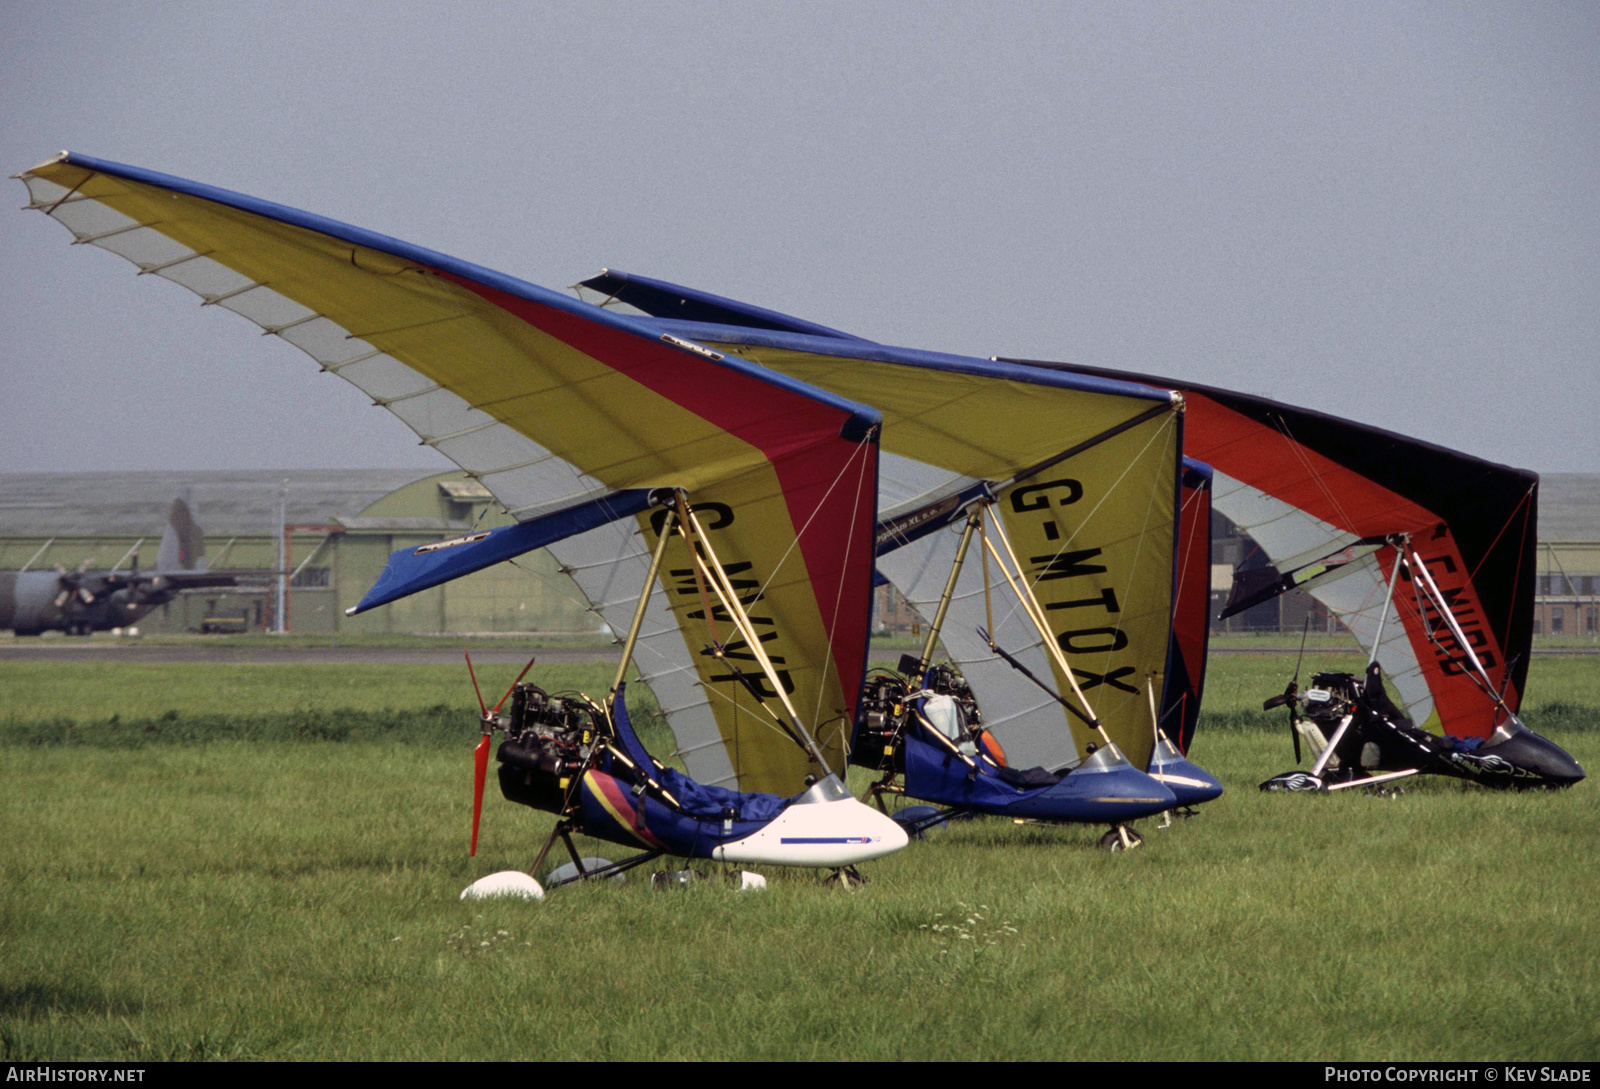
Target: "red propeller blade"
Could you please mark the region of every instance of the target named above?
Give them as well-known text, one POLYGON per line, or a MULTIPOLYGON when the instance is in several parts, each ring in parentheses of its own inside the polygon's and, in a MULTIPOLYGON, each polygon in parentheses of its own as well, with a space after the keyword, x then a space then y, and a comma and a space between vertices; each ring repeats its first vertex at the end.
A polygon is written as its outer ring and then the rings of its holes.
POLYGON ((504 703, 531 668, 535 661, 532 657, 491 713, 485 705, 470 658, 470 650, 463 650, 479 703, 483 726, 483 733, 474 753, 474 788, 470 855, 475 856, 479 832, 484 789, 491 746, 491 715, 497 715, 504 703))
POLYGON ((491 745, 490 735, 485 732, 476 748, 474 755, 474 790, 470 855, 475 856, 478 837, 484 789, 491 745))

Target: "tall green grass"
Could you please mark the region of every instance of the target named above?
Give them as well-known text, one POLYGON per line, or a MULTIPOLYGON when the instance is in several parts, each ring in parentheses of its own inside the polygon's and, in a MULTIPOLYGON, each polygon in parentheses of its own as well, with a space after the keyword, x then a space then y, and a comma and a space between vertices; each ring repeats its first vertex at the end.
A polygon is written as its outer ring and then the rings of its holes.
MULTIPOLYGON (((118 676, 95 668, 67 678, 38 665, 0 669, 0 686, 37 695, 40 715, 10 698, 0 731, 6 788, 0 799, 0 1053, 5 1059, 325 1058, 1434 1059, 1594 1059, 1600 1056, 1600 826, 1591 782, 1560 793, 1500 794, 1443 780, 1414 781, 1401 796, 1262 796, 1254 784, 1293 762, 1277 718, 1200 730, 1193 752, 1229 789, 1198 817, 1161 832, 1145 821, 1145 848, 1113 857, 1093 848, 1102 829, 964 821, 869 867, 866 889, 844 894, 808 871, 770 871, 766 893, 739 893, 719 878, 664 892, 643 881, 563 889, 542 903, 458 901, 458 890, 485 872, 528 866, 550 818, 494 799, 487 803, 479 858, 465 855, 475 704, 459 670, 429 667, 159 667, 118 676)), ((1534 724, 1592 768, 1600 761, 1600 692, 1594 672, 1538 659, 1531 685, 1534 724)), ((1288 677, 1268 669, 1265 686, 1222 707, 1243 714, 1288 677)), ((593 686, 587 677, 549 672, 550 688, 593 686)), ((1216 659, 1212 684, 1227 688, 1235 660, 1216 659)), ((484 682, 495 699, 516 670, 484 682)))

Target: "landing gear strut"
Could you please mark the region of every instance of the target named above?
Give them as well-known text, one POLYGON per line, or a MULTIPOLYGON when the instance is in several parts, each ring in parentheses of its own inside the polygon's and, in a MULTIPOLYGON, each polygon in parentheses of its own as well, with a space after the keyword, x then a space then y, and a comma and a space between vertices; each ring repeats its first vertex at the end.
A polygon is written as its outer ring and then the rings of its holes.
POLYGON ((868 883, 868 879, 858 871, 854 865, 836 869, 823 883, 847 891, 853 891, 864 886, 868 883))

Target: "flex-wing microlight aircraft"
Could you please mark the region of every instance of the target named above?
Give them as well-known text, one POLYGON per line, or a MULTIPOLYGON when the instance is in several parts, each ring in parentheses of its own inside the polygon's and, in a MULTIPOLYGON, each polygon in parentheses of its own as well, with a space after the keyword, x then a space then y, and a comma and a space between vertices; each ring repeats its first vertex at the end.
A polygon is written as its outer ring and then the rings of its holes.
MULTIPOLYGON (((991 364, 869 345, 875 355, 856 362, 881 364, 880 381, 915 389, 921 403, 894 416, 887 431, 891 445, 902 440, 938 465, 891 454, 898 473, 924 479, 920 492, 944 489, 931 511, 879 524, 879 555, 951 524, 989 525, 1008 554, 1012 548, 998 516, 975 514, 1016 492, 1025 511, 1050 508, 1027 495, 1083 488, 1054 478, 1068 460, 1082 475, 1085 463, 1102 478, 1127 475, 1157 491, 1137 505, 1135 527, 1120 526, 1126 538, 1108 543, 1116 587, 1103 565, 1057 562, 1056 578, 1080 578, 1072 594, 1045 595, 1049 602, 1093 592, 1104 610, 1129 605, 1126 630, 1058 624, 1071 640, 1091 636, 1126 642, 1127 632, 1150 628, 1144 610, 1158 617, 1150 638, 1111 672, 1134 673, 1132 662, 1159 666, 1165 653, 1171 589, 1171 513, 1177 418, 1171 399, 1152 390, 1126 390, 1111 383, 1062 382, 1046 375, 1036 382, 998 380, 991 364), (1030 394, 1028 408, 1054 409, 1063 420, 1031 414, 1008 436, 947 438, 972 412, 1000 412, 1019 389, 1030 394), (958 470, 1025 462, 1007 481, 978 482, 958 470), (1146 428, 1132 455, 1097 448, 1140 426, 1146 428), (935 366, 909 367, 907 354, 937 362, 935 366), (1158 540, 1147 552, 1142 532, 1158 540), (1018 492, 1026 482, 1047 484, 1018 492)), ((949 667, 935 667, 928 652, 902 674, 876 673, 858 724, 852 760, 888 773, 877 787, 962 809, 1046 820, 1102 821, 1118 825, 1177 804, 1171 792, 1127 764, 1110 738, 1126 736, 1147 758, 1153 745, 1148 686, 1106 721, 1094 722, 1090 703, 1078 712, 1087 732, 1086 753, 1075 753, 1062 700, 1036 700, 1055 721, 1029 723, 1011 715, 1009 741, 1026 751, 1029 740, 1054 755, 1059 771, 1013 772, 992 732, 984 728, 963 680, 949 667)), ((1055 656, 1039 672, 1066 662, 1054 633, 1047 645, 1030 611, 1018 653, 1055 656)), ((680 322, 661 334, 694 341, 714 337, 720 350, 728 348, 729 330, 724 326, 692 328, 680 322)), ((831 350, 843 339, 845 352, 867 342, 834 334, 826 342, 831 350)), ((879 389, 833 388, 849 398, 883 395, 879 389)), ((394 586, 408 585, 398 571, 413 561, 397 552, 394 586)), ((1119 845, 1136 839, 1121 827, 1113 833, 1119 845)), ((1085 670, 1099 663, 1074 646, 1085 670)), ((827 375, 806 374, 807 384, 833 382, 827 375)), ((1007 578, 1013 591, 1027 581, 1019 572, 1007 578)), ((1038 607, 1031 591, 1019 599, 1038 607)), ((531 537, 510 547, 534 547, 531 537)), ((1117 526, 1108 516, 1095 527, 1117 526)), ((756 326, 770 329, 774 314, 756 326)), ((1111 508, 1126 513, 1119 496, 1111 508)), ((823 327, 798 323, 810 333, 823 327)))
MULTIPOLYGON (((906 841, 897 825, 850 797, 840 781, 865 662, 871 589, 880 417, 875 411, 630 319, 423 248, 268 202, 127 166, 65 153, 21 175, 36 209, 87 242, 124 257, 146 273, 173 281, 307 352, 327 371, 352 382, 489 488, 520 522, 587 504, 621 504, 664 491, 674 502, 569 536, 562 558, 614 630, 634 630, 633 658, 659 697, 692 780, 739 795, 777 795, 781 817, 756 821, 764 829, 782 827, 782 814, 804 805, 831 814, 826 828, 796 837, 745 835, 744 859, 840 868, 890 852, 906 841)), ((628 791, 697 821, 698 844, 716 839, 679 792, 650 793, 663 783, 633 751, 618 688, 606 698, 605 758, 639 770, 628 791)), ((651 850, 648 801, 615 827, 651 850)), ((579 763, 567 788, 597 767, 579 763)))
MULTIPOLYGON (((1060 375, 991 361, 889 347, 763 308, 611 269, 578 285, 604 306, 626 305, 668 334, 687 337, 884 411, 884 515, 878 534, 879 569, 934 624, 921 658, 907 657, 898 676, 880 672, 870 682, 852 759, 890 773, 878 786, 959 808, 1045 820, 1107 820, 1159 812, 1179 804, 1169 787, 1177 784, 1189 805, 1221 793, 1216 781, 1159 740, 1158 720, 1179 721, 1151 704, 1166 692, 1181 451, 1182 401, 1164 390, 1112 380, 1063 382, 1060 375), (941 638, 960 670, 933 669, 932 646, 941 638), (1134 770, 1147 767, 1172 781, 1165 787, 1134 770), (984 738, 973 734, 980 705, 984 738), (1095 779, 1110 764, 1120 777, 1095 779)), ((1113 842, 1131 842, 1121 828, 1113 842)))
MULTIPOLYGON (((392 553, 382 577, 351 613, 359 613, 586 530, 656 508, 663 517, 650 516, 657 539, 610 694, 603 706, 583 696, 554 696, 519 679, 491 712, 480 702, 484 735, 475 755, 473 853, 492 734, 502 730, 507 737, 497 750, 500 789, 506 798, 562 817, 530 869, 536 873, 556 840, 564 842, 579 877, 607 877, 666 854, 726 862, 763 862, 842 869, 847 882, 860 879, 849 863, 879 856, 906 844, 906 833, 891 823, 863 821, 862 808, 835 777, 807 776, 807 790, 792 798, 701 784, 656 760, 639 740, 626 712, 624 679, 639 639, 669 543, 680 536, 689 562, 701 599, 702 609, 686 614, 709 634, 707 646, 762 704, 774 695, 789 715, 773 724, 820 765, 828 763, 787 698, 783 675, 766 654, 743 599, 719 559, 701 520, 683 493, 659 489, 609 495, 512 526, 392 553), (574 832, 646 850, 618 864, 581 858, 570 837, 574 832), (718 641, 717 616, 740 634, 718 641)), ((487 877, 475 889, 504 888, 506 874, 487 877)))
POLYGON ((30 636, 53 630, 79 635, 128 627, 187 589, 236 586, 235 575, 209 572, 205 558, 204 537, 193 516, 191 494, 176 496, 169 509, 154 569, 139 570, 137 546, 129 550, 130 567, 123 569, 121 560, 110 570, 94 571, 81 566, 78 570, 0 572, 0 629, 9 628, 18 636, 30 636))
MULTIPOLYGON (((1161 378, 1126 376, 1184 390, 1188 407, 1187 449, 1215 468, 1214 506, 1262 546, 1272 566, 1239 577, 1224 617, 1298 587, 1327 606, 1370 653, 1366 674, 1320 673, 1304 693, 1295 682, 1266 706, 1289 705, 1298 760, 1302 738, 1312 746, 1313 767, 1269 778, 1262 789, 1316 791, 1371 784, 1421 773, 1445 773, 1493 786, 1568 785, 1585 777, 1581 766, 1559 747, 1525 727, 1518 716, 1531 650, 1538 477, 1533 474, 1347 420, 1249 395, 1161 378), (1384 682, 1400 697, 1391 701, 1384 682)), ((1113 373, 1069 364, 1029 361, 1029 365, 1092 376, 1113 373)))

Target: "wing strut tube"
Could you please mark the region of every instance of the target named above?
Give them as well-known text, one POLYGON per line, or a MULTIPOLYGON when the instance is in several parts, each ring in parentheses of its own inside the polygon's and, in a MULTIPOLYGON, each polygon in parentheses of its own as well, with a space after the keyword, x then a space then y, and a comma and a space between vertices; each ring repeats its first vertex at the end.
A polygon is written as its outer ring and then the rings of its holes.
POLYGON ((631 661, 664 556, 666 544, 676 523, 677 515, 669 505, 668 516, 653 552, 638 604, 624 643, 620 662, 606 702, 611 702, 624 681, 626 671, 631 661))
POLYGON ((1153 685, 1154 673, 1147 673, 1146 684, 1149 705, 1152 718, 1153 740, 1156 749, 1159 749, 1162 737, 1156 697, 1153 685))
MULTIPOLYGON (((738 633, 746 642, 783 706, 800 740, 801 747, 809 753, 827 775, 837 774, 825 758, 814 737, 806 728, 784 689, 780 679, 744 609, 691 506, 684 502, 680 506, 694 532, 695 540, 688 543, 690 554, 697 566, 709 575, 711 588, 728 611, 738 633)), ((708 623, 712 617, 708 610, 708 623)))
MULTIPOLYGON (((1016 659, 994 642, 990 630, 982 633, 989 647, 1084 723, 1098 732, 1106 745, 1119 752, 1109 738, 1077 683, 1062 651, 1051 635, 1035 598, 1021 575, 1022 569, 998 519, 994 519, 996 529, 1018 573, 1016 580, 987 536, 986 519, 992 500, 980 500, 969 515, 942 595, 916 668, 920 673, 931 661, 958 579, 966 558, 974 531, 979 535, 988 554, 992 554, 1008 584, 1087 712, 1072 704, 1043 683, 1016 659)), ((987 559, 985 554, 985 593, 988 594, 987 559)))
MULTIPOLYGON (((1437 586, 1421 557, 1413 549, 1412 553, 1413 565, 1421 578, 1413 578, 1413 583, 1440 615, 1470 663, 1473 671, 1465 671, 1467 675, 1511 721, 1520 725, 1520 720, 1504 701, 1458 623, 1444 596, 1437 586)), ((1424 628, 1430 641, 1439 645, 1432 628, 1424 616, 1424 628)))
POLYGON ((958 546, 947 581, 928 632, 916 669, 918 675, 926 670, 931 661, 962 569, 969 549, 972 537, 980 522, 982 516, 981 509, 969 515, 958 546))
MULTIPOLYGON (((707 593, 707 578, 697 551, 691 545, 689 549, 691 554, 692 564, 702 608, 713 645, 720 650, 722 644, 718 633, 715 612, 712 608, 707 593)), ((689 507, 681 490, 674 494, 678 520, 687 541, 689 518, 689 507)))
POLYGON ((1384 629, 1392 602, 1400 570, 1406 563, 1403 547, 1409 538, 1394 542, 1396 553, 1394 565, 1389 582, 1383 607, 1380 616, 1369 657, 1368 668, 1376 661, 1384 629))
POLYGON ((980 525, 984 544, 999 565, 1003 575, 1019 600, 1060 672, 1065 677, 1073 692, 1087 713, 1085 720, 1100 736, 1105 745, 1116 755, 1122 755, 1110 738, 1078 684, 1062 649, 1051 633, 1038 603, 1022 574, 1023 570, 998 518, 995 518, 995 529, 1017 574, 1016 579, 980 525))
MULTIPOLYGON (((676 504, 666 503, 668 515, 655 546, 636 610, 624 642, 621 660, 606 700, 606 714, 614 716, 615 702, 633 655, 664 556, 667 542, 680 524, 680 518, 688 516, 688 508, 680 492, 675 496, 676 504)), ((638 768, 648 785, 655 789, 676 808, 682 808, 677 800, 650 776, 648 769, 638 768)), ((608 742, 612 752, 631 766, 638 766, 617 748, 608 742)), ((709 622, 712 612, 707 604, 705 611, 709 622)), ((691 543, 690 553, 699 559, 691 543)))
MULTIPOLYGON (((990 649, 1042 689, 1053 699, 1075 715, 1098 734, 1114 752, 1119 752, 1094 713, 1067 664, 1067 657, 1050 634, 1050 625, 1045 624, 1043 613, 1025 579, 1021 579, 1022 564, 1018 562, 999 520, 995 518, 995 528, 1018 573, 1018 579, 1014 579, 989 538, 986 527, 986 516, 992 501, 983 498, 966 519, 966 527, 962 532, 962 542, 955 547, 955 561, 950 566, 950 576, 939 599, 939 608, 933 613, 933 624, 928 625, 928 637, 922 647, 922 656, 917 661, 917 672, 922 672, 933 659, 933 650, 939 640, 939 634, 944 626, 944 617, 950 606, 950 598, 955 595, 955 583, 960 575, 975 531, 1000 566, 1000 570, 1022 608, 1037 629, 1043 643, 1050 648, 1051 655, 1072 688, 1073 692, 1089 711, 1083 712, 1060 696, 995 642, 989 632, 982 633, 990 649)), ((984 562, 984 596, 989 595, 989 561, 985 555, 984 562)))

